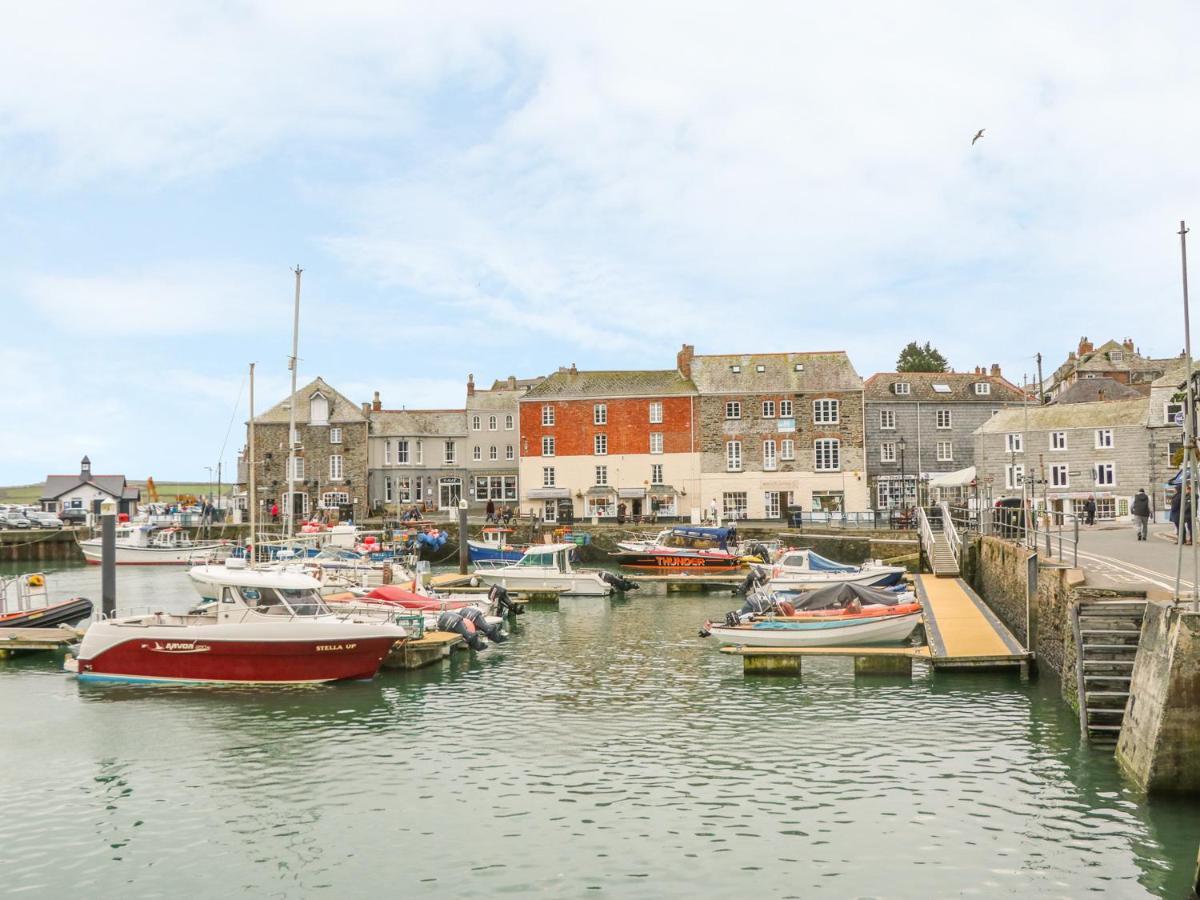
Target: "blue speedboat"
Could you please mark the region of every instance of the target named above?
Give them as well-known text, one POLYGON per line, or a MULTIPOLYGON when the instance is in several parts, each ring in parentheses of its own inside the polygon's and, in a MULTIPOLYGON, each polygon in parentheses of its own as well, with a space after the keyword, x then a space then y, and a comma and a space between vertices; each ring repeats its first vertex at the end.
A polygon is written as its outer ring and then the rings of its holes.
POLYGON ((515 562, 520 560, 524 554, 526 547, 508 544, 507 536, 512 533, 512 529, 495 526, 489 526, 482 530, 481 539, 468 539, 469 558, 472 563, 483 561, 500 561, 515 562))

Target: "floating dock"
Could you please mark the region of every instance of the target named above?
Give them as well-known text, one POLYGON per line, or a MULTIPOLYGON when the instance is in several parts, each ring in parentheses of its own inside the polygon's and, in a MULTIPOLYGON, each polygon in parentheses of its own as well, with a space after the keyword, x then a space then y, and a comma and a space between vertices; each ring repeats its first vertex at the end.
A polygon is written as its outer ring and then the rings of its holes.
POLYGON ((67 627, 39 628, 0 628, 0 658, 8 656, 15 652, 26 651, 49 651, 60 650, 79 642, 82 632, 67 627))
POLYGON ((393 648, 382 664, 382 668, 412 670, 433 664, 449 657, 454 650, 466 648, 466 642, 462 636, 451 632, 431 631, 425 633, 421 639, 407 640, 393 648))
POLYGON ((895 646, 783 648, 723 647, 721 652, 742 657, 744 674, 801 675, 803 658, 826 657, 854 658, 855 675, 910 675, 913 659, 927 662, 935 670, 1004 669, 1016 668, 1025 678, 1032 655, 1023 649, 1005 626, 961 578, 950 579, 919 575, 915 577, 917 594, 921 604, 928 645, 919 647, 895 646))

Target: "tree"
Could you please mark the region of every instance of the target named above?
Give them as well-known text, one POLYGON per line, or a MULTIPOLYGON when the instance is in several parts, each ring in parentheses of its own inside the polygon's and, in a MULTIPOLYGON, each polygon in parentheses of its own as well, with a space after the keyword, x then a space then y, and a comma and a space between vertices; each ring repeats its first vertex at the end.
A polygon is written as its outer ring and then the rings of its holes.
POLYGON ((922 347, 916 341, 912 341, 903 348, 899 355, 897 362, 897 372, 948 372, 948 363, 945 357, 927 341, 922 347))

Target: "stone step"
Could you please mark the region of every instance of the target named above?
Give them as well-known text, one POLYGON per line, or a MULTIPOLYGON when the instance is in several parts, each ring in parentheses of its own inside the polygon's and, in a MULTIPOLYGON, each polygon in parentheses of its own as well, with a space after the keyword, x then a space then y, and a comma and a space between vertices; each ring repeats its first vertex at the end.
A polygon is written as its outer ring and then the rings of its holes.
POLYGON ((1140 637, 1140 630, 1126 629, 1100 628, 1081 629, 1081 635, 1122 635, 1134 637, 1140 637))
POLYGON ((1136 652, 1137 647, 1137 643, 1093 643, 1083 642, 1083 649, 1086 655, 1087 650, 1104 651, 1128 651, 1132 650, 1136 652))
POLYGON ((1090 716, 1094 715, 1113 716, 1123 716, 1125 711, 1125 705, 1117 707, 1087 707, 1087 714, 1090 716))
POLYGON ((1089 674, 1085 671, 1084 677, 1085 685, 1089 682, 1120 682, 1128 684, 1132 681, 1131 676, 1126 675, 1104 674, 1089 674))
POLYGON ((1085 672, 1090 668, 1100 668, 1115 667, 1128 669, 1132 669, 1134 662, 1133 660, 1119 660, 1085 659, 1083 662, 1085 672))
POLYGON ((1129 696, 1129 691, 1086 691, 1086 698, 1088 701, 1095 700, 1126 700, 1129 696))

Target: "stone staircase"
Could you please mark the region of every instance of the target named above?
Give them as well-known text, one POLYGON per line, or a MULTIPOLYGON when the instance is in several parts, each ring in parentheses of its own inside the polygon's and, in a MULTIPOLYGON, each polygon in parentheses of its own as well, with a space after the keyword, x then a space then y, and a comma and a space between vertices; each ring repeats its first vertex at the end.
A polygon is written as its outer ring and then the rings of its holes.
POLYGON ((930 563, 933 573, 937 577, 960 577, 960 568, 947 536, 944 532, 939 531, 934 533, 933 545, 929 553, 930 563))
POLYGON ((1124 718, 1146 604, 1144 600, 1084 601, 1073 608, 1072 623, 1077 650, 1080 727, 1090 743, 1116 743, 1124 718))

